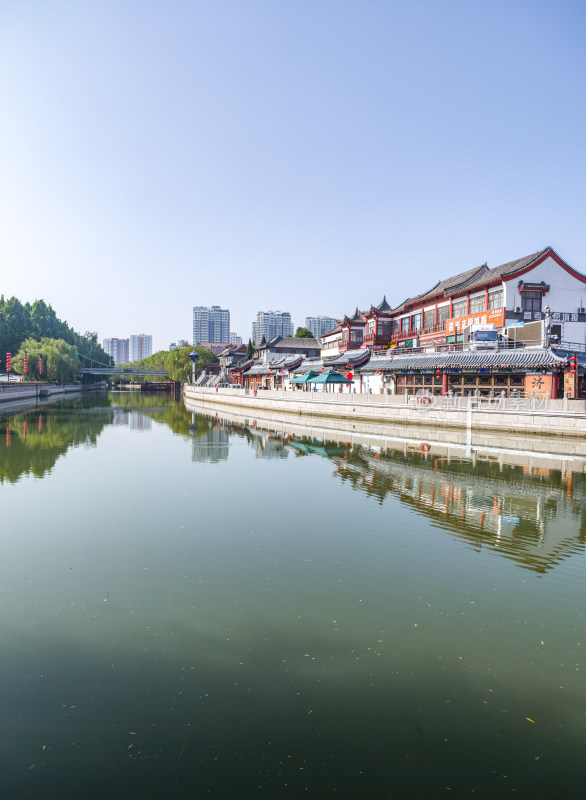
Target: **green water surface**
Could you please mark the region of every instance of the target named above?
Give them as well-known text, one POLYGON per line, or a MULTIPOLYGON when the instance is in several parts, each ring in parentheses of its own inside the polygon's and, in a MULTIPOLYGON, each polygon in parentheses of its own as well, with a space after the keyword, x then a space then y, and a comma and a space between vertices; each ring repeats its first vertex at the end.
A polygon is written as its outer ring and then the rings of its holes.
POLYGON ((437 458, 431 453, 347 445, 343 442, 293 438, 192 413, 163 395, 113 394, 50 405, 0 420, 0 643, 1 743, 0 798, 293 798, 578 797, 583 792, 586 719, 584 589, 586 525, 585 474, 513 463, 437 458))

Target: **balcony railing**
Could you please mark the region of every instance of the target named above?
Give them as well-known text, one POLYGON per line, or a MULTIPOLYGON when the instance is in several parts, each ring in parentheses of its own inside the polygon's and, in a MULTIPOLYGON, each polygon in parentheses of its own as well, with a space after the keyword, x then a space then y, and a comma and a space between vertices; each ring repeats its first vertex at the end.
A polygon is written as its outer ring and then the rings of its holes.
POLYGON ((339 344, 339 349, 340 353, 341 353, 347 350, 352 350, 361 348, 364 340, 360 339, 358 340, 353 340, 349 342, 342 340, 339 344))

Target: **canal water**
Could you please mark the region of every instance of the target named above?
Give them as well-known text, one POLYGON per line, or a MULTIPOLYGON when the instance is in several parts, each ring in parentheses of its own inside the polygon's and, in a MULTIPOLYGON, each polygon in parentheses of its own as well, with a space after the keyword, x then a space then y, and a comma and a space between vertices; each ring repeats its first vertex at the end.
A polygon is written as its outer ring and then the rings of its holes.
POLYGON ((416 442, 348 441, 344 432, 319 436, 213 413, 199 414, 164 396, 116 393, 34 408, 0 419, 0 590, 1 798, 298 798, 573 797, 583 791, 586 715, 584 590, 586 525, 584 465, 577 459, 550 463, 545 455, 475 453, 453 457, 434 445, 427 451, 416 442))

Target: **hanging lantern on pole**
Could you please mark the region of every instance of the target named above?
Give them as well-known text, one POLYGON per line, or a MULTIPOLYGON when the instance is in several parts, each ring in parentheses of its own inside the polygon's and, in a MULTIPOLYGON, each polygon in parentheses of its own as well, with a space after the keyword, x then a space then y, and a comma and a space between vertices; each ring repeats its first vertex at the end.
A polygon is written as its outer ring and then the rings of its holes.
POLYGON ((576 355, 573 355, 570 359, 570 374, 575 375, 576 373, 576 369, 577 359, 576 355))
POLYGON ((26 355, 25 354, 24 359, 23 373, 26 374, 28 373, 28 356, 26 355))
POLYGON ((39 375, 42 375, 43 373, 43 359, 41 355, 39 358, 39 375))
POLYGON ((11 363, 11 354, 10 352, 6 354, 6 370, 8 373, 12 370, 11 363))

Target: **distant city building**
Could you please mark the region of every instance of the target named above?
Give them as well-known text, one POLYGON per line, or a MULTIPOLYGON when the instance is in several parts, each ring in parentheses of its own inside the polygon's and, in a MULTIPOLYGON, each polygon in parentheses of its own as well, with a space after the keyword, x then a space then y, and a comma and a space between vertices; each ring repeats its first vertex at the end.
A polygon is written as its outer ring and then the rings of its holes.
POLYGON ((331 331, 337 327, 337 322, 334 318, 327 316, 315 316, 305 318, 305 326, 316 338, 331 331))
POLYGON ((256 321, 252 323, 252 342, 255 344, 261 344, 264 335, 266 341, 268 341, 276 336, 280 336, 284 337, 293 336, 294 331, 290 313, 289 312, 273 311, 264 312, 258 311, 256 321))
POLYGON ((230 311, 219 306, 206 307, 200 306, 198 307, 193 307, 193 345, 200 344, 205 342, 222 343, 228 344, 230 340, 230 311))
POLYGON ((230 332, 230 334, 229 343, 232 344, 239 345, 243 343, 243 341, 242 337, 233 332, 230 332))
POLYGON ((151 355, 152 353, 152 335, 139 334, 139 335, 130 335, 130 344, 129 361, 133 362, 141 360, 151 355))
POLYGON ((109 338, 105 338, 103 342, 103 348, 106 353, 113 358, 115 364, 125 363, 129 363, 129 339, 109 338))
POLYGON ((175 344, 175 342, 170 344, 169 347, 169 351, 176 349, 190 346, 187 340, 181 339, 179 339, 175 344))

